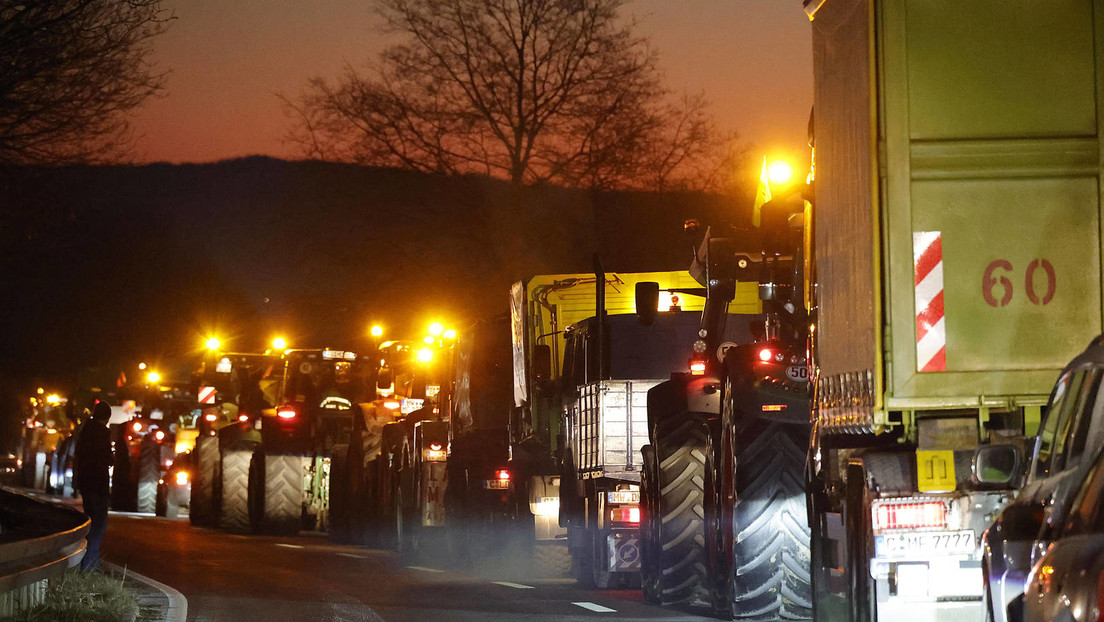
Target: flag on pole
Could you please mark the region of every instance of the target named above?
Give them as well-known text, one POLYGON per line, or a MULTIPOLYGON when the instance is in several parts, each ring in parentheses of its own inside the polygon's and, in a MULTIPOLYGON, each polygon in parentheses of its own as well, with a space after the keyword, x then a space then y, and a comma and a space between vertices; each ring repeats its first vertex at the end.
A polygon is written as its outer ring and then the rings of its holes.
POLYGON ((771 200, 771 194, 769 180, 767 161, 766 156, 764 156, 760 180, 753 207, 752 224, 756 227, 760 227, 761 217, 761 209, 764 204, 771 200))

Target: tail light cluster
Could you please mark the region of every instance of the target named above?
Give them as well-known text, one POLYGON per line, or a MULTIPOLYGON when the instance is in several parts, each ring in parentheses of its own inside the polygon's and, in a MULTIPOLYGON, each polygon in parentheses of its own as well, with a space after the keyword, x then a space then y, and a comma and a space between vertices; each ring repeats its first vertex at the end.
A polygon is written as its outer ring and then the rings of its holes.
POLYGON ((621 523, 640 524, 640 508, 637 506, 623 506, 610 508, 610 521, 616 523, 621 523))
POLYGON ((188 481, 188 473, 185 471, 178 471, 175 477, 177 485, 182 486, 187 485, 188 481))
POLYGON ((940 529, 947 527, 947 504, 941 501, 898 500, 900 501, 879 501, 875 503, 873 510, 874 530, 921 529, 925 528, 940 529))
POLYGON ((280 419, 289 420, 294 419, 297 415, 296 410, 288 405, 277 410, 277 415, 280 419))
POLYGON ((427 461, 445 461, 447 458, 447 452, 442 443, 438 442, 431 442, 423 452, 423 458, 427 461))

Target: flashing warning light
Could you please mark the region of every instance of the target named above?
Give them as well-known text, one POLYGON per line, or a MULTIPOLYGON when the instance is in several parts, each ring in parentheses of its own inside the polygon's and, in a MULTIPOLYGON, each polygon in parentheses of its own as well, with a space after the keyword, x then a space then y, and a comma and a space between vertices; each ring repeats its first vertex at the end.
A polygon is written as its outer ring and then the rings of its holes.
POLYGON ((690 373, 695 376, 704 375, 706 366, 704 361, 691 361, 690 366, 690 373))
POLYGON ((444 331, 443 326, 438 322, 434 322, 429 325, 428 330, 429 334, 435 337, 441 335, 444 331))
POLYGON ((154 434, 155 440, 159 442, 164 440, 165 437, 165 433, 161 430, 156 430, 154 434))
MULTIPOLYGON (((422 348, 417 351, 416 356, 418 362, 423 363, 427 363, 433 360, 433 351, 427 348, 422 348)), ((432 340, 431 336, 426 338, 432 340)))
POLYGON ((204 415, 204 419, 209 422, 213 422, 217 421, 218 417, 216 414, 212 413, 208 413, 204 415))
POLYGON ((287 341, 281 337, 276 337, 272 342, 273 349, 282 351, 287 349, 287 341))
POLYGON ((384 401, 384 407, 390 410, 396 410, 400 408, 402 404, 398 401, 384 401))
POLYGON ((188 484, 188 473, 185 471, 180 471, 176 473, 175 479, 178 486, 183 486, 188 484))
POLYGON ((495 471, 495 479, 502 480, 510 480, 510 472, 505 469, 500 469, 495 471))
POLYGON ((249 420, 249 416, 246 414, 239 414, 238 419, 239 422, 245 422, 249 420))
POLYGON ((764 362, 768 362, 772 360, 773 354, 770 349, 764 348, 759 351, 758 355, 760 360, 764 362))
POLYGON ((136 433, 141 432, 142 428, 142 423, 137 421, 133 424, 132 428, 136 433))
POLYGON ((288 420, 292 419, 296 417, 296 412, 294 409, 287 407, 277 410, 277 416, 282 419, 288 420))
POLYGON ((767 172, 769 182, 773 184, 786 184, 790 182, 794 175, 793 167, 789 163, 782 161, 776 161, 769 164, 767 172))
POLYGON ((216 337, 212 336, 207 338, 205 342, 206 348, 209 350, 214 351, 219 349, 221 345, 221 341, 216 337))
POLYGON ((884 530, 926 528, 947 528, 947 507, 942 501, 906 501, 881 503, 874 507, 875 529, 884 530))

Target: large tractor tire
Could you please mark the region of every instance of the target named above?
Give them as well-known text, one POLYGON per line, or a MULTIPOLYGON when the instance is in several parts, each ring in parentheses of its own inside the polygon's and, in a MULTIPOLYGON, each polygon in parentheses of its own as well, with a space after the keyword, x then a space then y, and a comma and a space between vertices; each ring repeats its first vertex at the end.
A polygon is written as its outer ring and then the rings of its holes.
POLYGON ((137 491, 137 512, 155 513, 158 483, 160 476, 160 447, 155 443, 147 439, 141 445, 139 461, 139 469, 137 491))
POLYGON ((301 527, 303 512, 303 466, 301 456, 293 454, 265 453, 262 448, 254 452, 255 467, 259 475, 263 474, 263 499, 257 504, 260 510, 259 521, 261 529, 264 533, 275 535, 297 535, 301 527))
POLYGON ((240 444, 221 450, 220 486, 221 492, 219 524, 221 528, 229 532, 240 533, 250 532, 252 525, 250 507, 250 467, 252 450, 240 444))
POLYGON ((812 605, 810 533, 804 484, 804 471, 807 430, 800 426, 758 420, 737 432, 735 439, 735 502, 733 513, 731 593, 732 613, 735 618, 753 620, 812 619, 812 605))
POLYGON ((705 508, 708 454, 712 452, 712 443, 705 416, 697 413, 684 413, 664 419, 656 427, 655 442, 657 463, 656 484, 653 488, 659 495, 648 502, 660 523, 651 522, 654 545, 658 551, 652 595, 660 604, 699 604, 707 602, 710 584, 707 565, 705 508))
POLYGON ((328 536, 333 541, 341 543, 347 543, 351 541, 351 509, 349 467, 348 457, 349 445, 335 445, 330 454, 329 487, 329 523, 328 536))
POLYGON ((219 442, 217 437, 205 435, 200 435, 196 440, 194 473, 193 471, 189 505, 189 519, 192 524, 198 526, 214 526, 218 520, 215 491, 216 468, 219 460, 219 442))

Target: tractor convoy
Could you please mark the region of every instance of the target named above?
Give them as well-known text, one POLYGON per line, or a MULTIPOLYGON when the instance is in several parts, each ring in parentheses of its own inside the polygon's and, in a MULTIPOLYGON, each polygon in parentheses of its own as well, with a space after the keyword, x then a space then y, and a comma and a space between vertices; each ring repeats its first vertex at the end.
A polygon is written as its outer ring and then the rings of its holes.
MULTIPOLYGON (((467 567, 510 560, 596 588, 640 588, 648 601, 665 606, 702 607, 723 618, 851 620, 1018 619, 1029 571, 1088 468, 1089 403, 1101 374, 1071 367, 1051 391, 1068 360, 1102 330, 1101 286, 1098 2, 1028 0, 1009 7, 949 0, 804 0, 813 31, 815 97, 807 178, 764 181, 754 205, 731 223, 685 223, 688 270, 640 273, 606 271, 596 254, 590 273, 535 275, 501 292, 500 313, 453 331, 435 323, 426 335, 384 342, 379 332, 361 349, 274 349, 255 353, 209 352, 201 364, 167 379, 97 379, 92 397, 113 405, 114 507, 173 516, 185 505, 192 524, 238 532, 284 534, 320 529, 339 542, 391 549, 424 560, 467 567), (1029 492, 1009 506, 1026 478, 1029 492)), ((20 465, 23 484, 72 495, 72 448, 79 429, 73 401, 38 390, 30 402, 20 465)))

